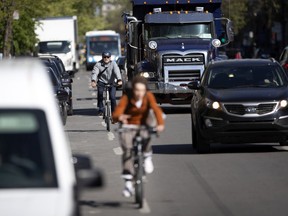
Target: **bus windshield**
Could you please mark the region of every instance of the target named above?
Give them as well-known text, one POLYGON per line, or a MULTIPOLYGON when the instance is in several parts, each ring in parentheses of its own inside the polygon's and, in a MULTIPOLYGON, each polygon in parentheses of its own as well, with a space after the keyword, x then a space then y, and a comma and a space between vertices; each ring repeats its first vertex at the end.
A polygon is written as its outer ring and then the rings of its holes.
POLYGON ((114 36, 95 36, 91 37, 88 37, 87 40, 87 49, 89 55, 100 55, 105 51, 111 52, 112 55, 118 56, 120 53, 119 46, 118 37, 114 36))

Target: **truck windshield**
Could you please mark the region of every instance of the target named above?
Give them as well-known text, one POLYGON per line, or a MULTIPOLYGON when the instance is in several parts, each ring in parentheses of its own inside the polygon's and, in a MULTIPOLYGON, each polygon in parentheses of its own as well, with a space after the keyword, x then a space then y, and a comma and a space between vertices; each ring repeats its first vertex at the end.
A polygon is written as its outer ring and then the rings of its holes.
POLYGON ((187 24, 152 24, 146 25, 146 36, 150 39, 158 39, 165 38, 169 39, 174 38, 195 38, 210 39, 213 37, 212 32, 211 24, 209 23, 189 23, 187 24))
POLYGON ((57 180, 50 137, 46 120, 45 113, 41 110, 27 109, 23 110, 9 109, 0 109, 0 189, 11 188, 53 188, 57 187, 57 180))
POLYGON ((67 41, 41 41, 43 42, 39 42, 39 53, 67 53, 71 51, 71 43, 67 41))

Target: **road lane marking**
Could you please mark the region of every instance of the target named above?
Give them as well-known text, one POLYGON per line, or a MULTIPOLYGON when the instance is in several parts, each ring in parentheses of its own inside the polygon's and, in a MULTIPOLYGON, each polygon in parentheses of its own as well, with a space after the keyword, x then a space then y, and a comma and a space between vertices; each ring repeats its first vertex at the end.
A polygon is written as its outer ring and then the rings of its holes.
POLYGON ((95 106, 97 106, 97 102, 96 102, 92 104, 95 106))
POLYGON ((288 151, 288 146, 273 146, 274 149, 284 151, 288 151))
POLYGON ((117 155, 122 155, 123 153, 123 151, 121 147, 116 147, 118 148, 113 148, 113 150, 116 156, 117 155))
POLYGON ((96 96, 96 92, 94 92, 93 91, 92 96, 96 96))
POLYGON ((103 120, 101 123, 103 127, 106 127, 106 124, 103 120))
POLYGON ((108 139, 109 141, 113 141, 115 139, 115 135, 111 132, 109 132, 107 133, 108 139))
POLYGON ((147 201, 146 200, 145 198, 143 201, 143 206, 140 210, 139 208, 139 212, 143 214, 147 214, 151 213, 151 210, 149 206, 147 201))

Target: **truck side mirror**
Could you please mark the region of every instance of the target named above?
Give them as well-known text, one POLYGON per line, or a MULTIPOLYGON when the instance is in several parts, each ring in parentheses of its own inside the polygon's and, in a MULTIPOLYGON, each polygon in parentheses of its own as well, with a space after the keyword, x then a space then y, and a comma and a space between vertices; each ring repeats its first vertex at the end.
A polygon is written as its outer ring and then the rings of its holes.
POLYGON ((233 23, 232 21, 226 18, 218 18, 214 20, 218 20, 221 21, 221 25, 223 30, 221 34, 219 36, 218 34, 218 38, 221 42, 221 46, 220 47, 227 45, 231 42, 234 41, 233 23))

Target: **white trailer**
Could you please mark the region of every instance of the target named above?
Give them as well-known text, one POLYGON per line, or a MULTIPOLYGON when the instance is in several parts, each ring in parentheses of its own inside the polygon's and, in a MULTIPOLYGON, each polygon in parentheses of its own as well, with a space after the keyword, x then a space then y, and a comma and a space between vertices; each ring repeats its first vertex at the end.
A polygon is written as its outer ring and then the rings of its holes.
POLYGON ((38 19, 36 23, 35 32, 39 40, 38 45, 38 55, 49 54, 56 55, 63 61, 66 71, 71 71, 76 72, 79 68, 79 64, 78 41, 77 16, 72 16, 70 17, 56 17, 42 18, 38 19))

